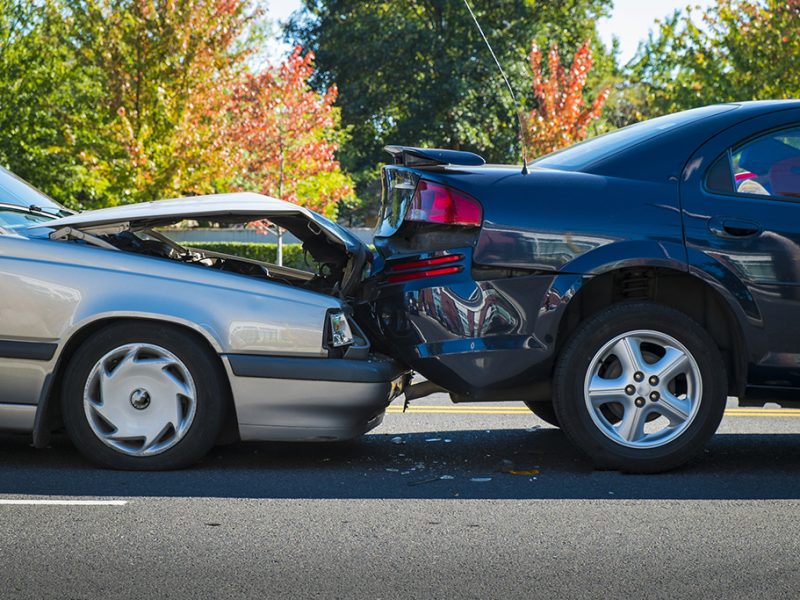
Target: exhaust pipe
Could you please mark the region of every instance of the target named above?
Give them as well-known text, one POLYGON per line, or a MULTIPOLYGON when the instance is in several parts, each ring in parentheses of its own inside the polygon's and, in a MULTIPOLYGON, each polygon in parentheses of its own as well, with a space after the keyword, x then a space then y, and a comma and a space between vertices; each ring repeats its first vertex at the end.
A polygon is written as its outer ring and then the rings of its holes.
POLYGON ((446 389, 438 385, 426 380, 421 382, 409 385, 404 390, 405 399, 404 406, 404 411, 410 402, 430 395, 436 393, 448 393, 446 389))

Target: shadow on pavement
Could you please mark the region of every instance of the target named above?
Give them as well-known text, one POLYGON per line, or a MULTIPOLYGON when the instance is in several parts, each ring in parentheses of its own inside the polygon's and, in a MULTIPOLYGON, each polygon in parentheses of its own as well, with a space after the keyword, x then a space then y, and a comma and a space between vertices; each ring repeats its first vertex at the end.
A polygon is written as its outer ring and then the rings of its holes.
POLYGON ((248 443, 217 448, 198 466, 182 471, 152 473, 120 472, 98 469, 83 459, 63 436, 55 438, 51 447, 40 451, 30 448, 28 436, 0 436, 0 494, 41 495, 48 496, 282 498, 321 499, 447 499, 800 499, 796 476, 800 468, 800 434, 717 434, 701 457, 680 470, 660 475, 630 475, 596 470, 554 429, 497 429, 415 433, 398 435, 372 434, 352 442, 333 444, 248 443), (530 472, 519 476, 502 472, 502 468, 530 472))

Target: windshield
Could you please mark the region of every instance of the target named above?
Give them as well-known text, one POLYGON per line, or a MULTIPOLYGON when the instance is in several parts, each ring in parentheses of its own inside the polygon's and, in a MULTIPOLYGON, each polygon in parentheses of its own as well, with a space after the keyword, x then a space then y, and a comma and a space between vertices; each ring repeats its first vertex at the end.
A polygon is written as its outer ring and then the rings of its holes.
POLYGON ((71 214, 66 209, 44 194, 3 167, 0 167, 0 204, 9 204, 27 208, 31 206, 37 207, 40 211, 57 215, 62 216, 66 214, 71 214))
POLYGON ((599 136, 545 156, 532 162, 534 166, 566 170, 577 170, 655 137, 665 132, 678 129, 697 122, 705 118, 733 110, 738 105, 713 105, 651 119, 599 136))
POLYGON ((54 218, 46 214, 31 212, 26 210, 0 206, 0 231, 5 231, 29 237, 28 228, 37 225, 45 224, 54 218))

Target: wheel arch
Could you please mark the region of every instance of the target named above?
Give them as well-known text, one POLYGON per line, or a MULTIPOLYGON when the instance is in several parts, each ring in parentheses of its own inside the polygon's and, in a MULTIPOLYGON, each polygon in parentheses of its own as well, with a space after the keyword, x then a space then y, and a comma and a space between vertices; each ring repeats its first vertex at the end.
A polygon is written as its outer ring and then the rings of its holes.
POLYGON ((232 430, 238 432, 235 408, 228 375, 220 356, 220 346, 213 336, 195 324, 148 315, 102 316, 82 324, 76 328, 61 346, 57 354, 53 370, 46 378, 37 407, 32 435, 33 446, 40 448, 49 444, 51 432, 63 425, 59 400, 65 370, 75 352, 86 340, 109 326, 130 322, 147 322, 165 325, 179 329, 188 334, 205 347, 213 356, 219 367, 220 375, 224 377, 224 385, 227 390, 227 416, 222 428, 223 435, 228 435, 232 430))
POLYGON ((580 277, 580 283, 571 285, 575 292, 571 294, 558 324, 555 354, 559 354, 566 342, 581 323, 593 315, 610 306, 629 301, 650 301, 672 307, 686 314, 701 325, 715 341, 720 351, 727 370, 729 395, 741 396, 744 392, 747 376, 747 346, 741 319, 737 314, 736 305, 708 281, 686 270, 668 266, 628 265, 602 270, 598 275, 580 277))

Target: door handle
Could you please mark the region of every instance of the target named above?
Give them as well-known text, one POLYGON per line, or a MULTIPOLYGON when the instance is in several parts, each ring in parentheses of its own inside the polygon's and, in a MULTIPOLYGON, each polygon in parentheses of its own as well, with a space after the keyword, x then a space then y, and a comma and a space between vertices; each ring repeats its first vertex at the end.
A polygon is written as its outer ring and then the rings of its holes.
POLYGON ((740 239, 754 237, 761 233, 762 228, 758 222, 751 221, 733 218, 715 217, 709 220, 708 225, 709 230, 715 235, 722 238, 731 239, 740 239))

